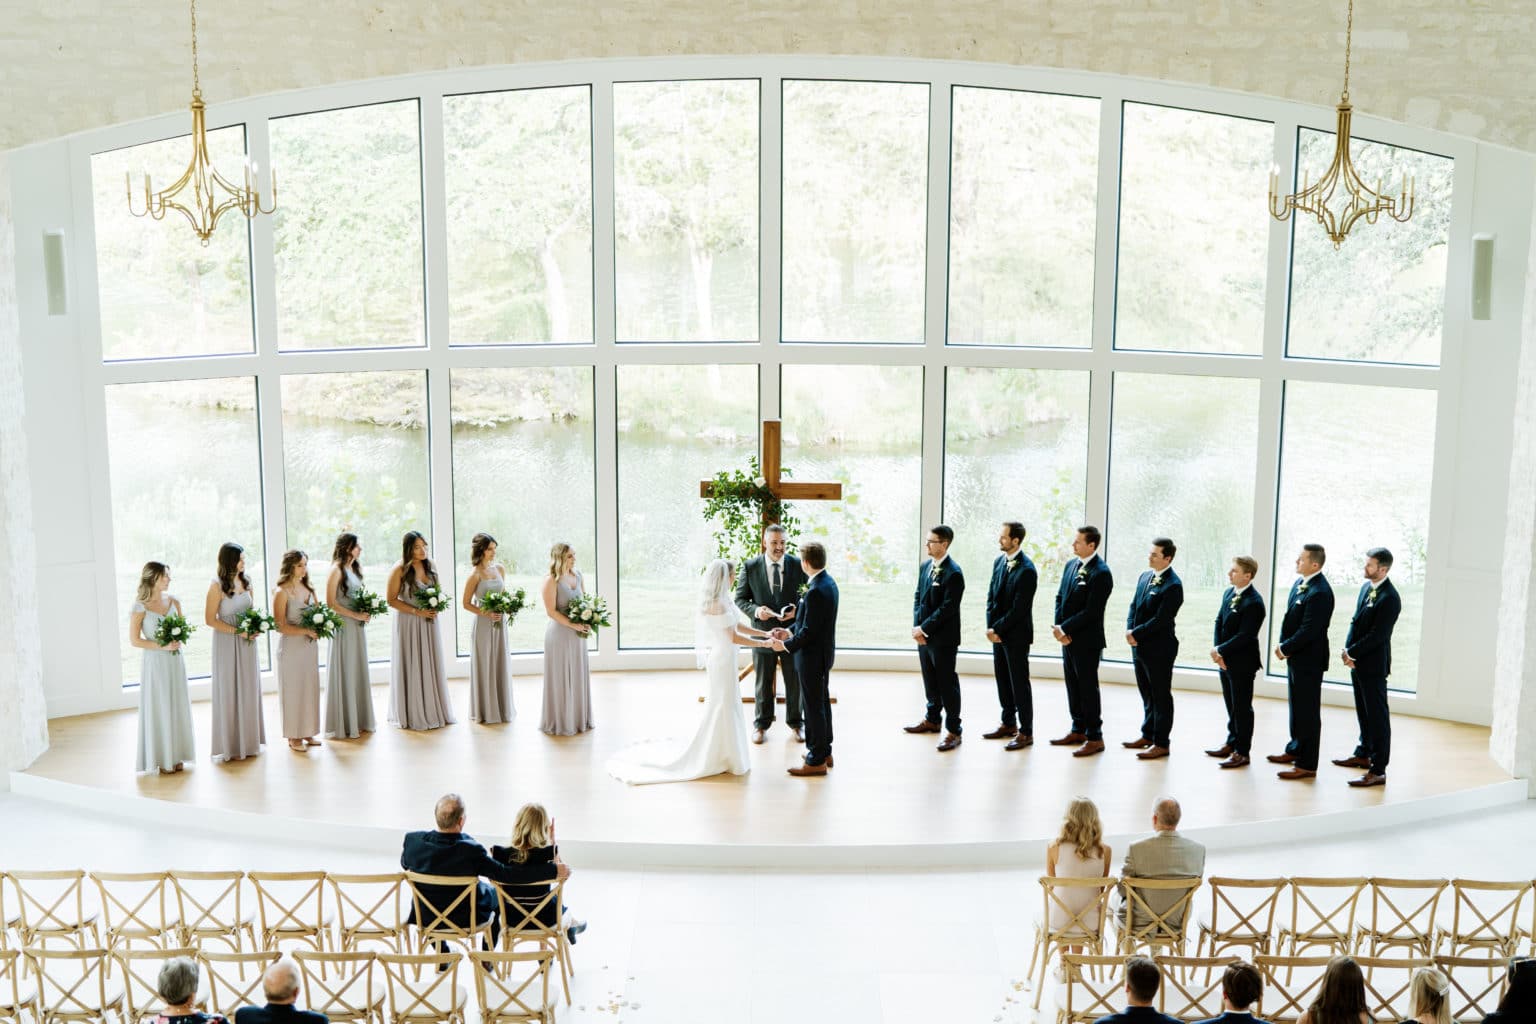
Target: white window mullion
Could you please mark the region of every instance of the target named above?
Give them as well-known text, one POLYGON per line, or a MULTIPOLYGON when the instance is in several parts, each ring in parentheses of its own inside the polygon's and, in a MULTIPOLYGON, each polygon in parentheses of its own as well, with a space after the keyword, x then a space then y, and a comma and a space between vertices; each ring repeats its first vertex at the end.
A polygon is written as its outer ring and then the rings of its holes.
MULTIPOLYGON (((596 535, 597 539, 596 563, 599 588, 610 597, 610 606, 617 609, 619 570, 616 374, 618 351, 616 340, 616 238, 614 196, 614 91, 612 78, 600 77, 592 82, 593 267, 594 393, 596 535)), ((618 628, 598 632, 598 667, 612 666, 618 654, 618 628)))
POLYGON ((781 341, 782 225, 783 192, 782 155, 783 79, 778 76, 764 76, 760 83, 759 180, 759 384, 760 418, 782 417, 781 398, 781 371, 785 351, 781 341))
POLYGON ((923 399, 922 403, 920 521, 917 534, 906 541, 909 552, 922 553, 921 540, 929 527, 940 522, 943 515, 943 484, 945 401, 945 371, 948 305, 949 202, 953 87, 947 80, 934 79, 929 88, 928 175, 927 201, 923 399))
MULTIPOLYGON (((262 517, 265 578, 269 588, 275 586, 283 552, 287 550, 286 495, 281 394, 281 361, 278 351, 279 339, 275 265, 275 217, 259 215, 250 221, 251 292, 256 353, 253 365, 256 389, 262 517)), ((271 168, 269 122, 263 117, 251 117, 246 126, 248 156, 268 173, 271 168)), ((257 605, 269 606, 268 595, 258 595, 257 605)), ((319 555, 321 562, 328 558, 329 551, 319 555)))
MULTIPOLYGON (((1102 101, 1099 137, 1092 338, 1085 510, 1086 522, 1107 529, 1109 471, 1114 328, 1123 101, 1118 92, 1106 91, 1102 101)), ((1106 554, 1113 539, 1105 537, 1106 554)))

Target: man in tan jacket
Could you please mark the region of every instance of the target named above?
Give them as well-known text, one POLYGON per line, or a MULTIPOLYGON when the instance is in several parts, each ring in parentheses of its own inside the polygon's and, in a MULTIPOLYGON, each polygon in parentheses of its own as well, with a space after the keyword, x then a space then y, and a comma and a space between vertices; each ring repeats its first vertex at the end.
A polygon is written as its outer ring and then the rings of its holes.
MULTIPOLYGON (((1206 851, 1203 844, 1180 835, 1176 830, 1181 818, 1181 807, 1175 799, 1166 796, 1158 799, 1154 805, 1152 817, 1153 836, 1131 844, 1127 851, 1121 873, 1122 877, 1162 879, 1203 877, 1206 851)), ((1136 905, 1132 926, 1138 930, 1149 926, 1148 909, 1159 915, 1167 914, 1182 895, 1176 891, 1144 891, 1141 896, 1147 906, 1136 905)), ((1123 923, 1125 899, 1122 891, 1117 915, 1123 923)))

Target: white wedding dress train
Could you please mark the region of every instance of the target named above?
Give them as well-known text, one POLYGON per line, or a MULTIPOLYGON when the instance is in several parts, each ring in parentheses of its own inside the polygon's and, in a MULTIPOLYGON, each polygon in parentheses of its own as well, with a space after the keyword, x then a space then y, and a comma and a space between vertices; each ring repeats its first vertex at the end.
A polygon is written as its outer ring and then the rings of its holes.
POLYGON ((749 740, 739 695, 733 632, 738 613, 727 605, 728 610, 715 614, 701 614, 698 625, 698 655, 706 674, 708 687, 702 717, 691 742, 683 749, 679 740, 646 741, 621 750, 608 759, 606 767, 610 774, 628 784, 637 785, 688 781, 725 773, 741 776, 749 771, 749 740))

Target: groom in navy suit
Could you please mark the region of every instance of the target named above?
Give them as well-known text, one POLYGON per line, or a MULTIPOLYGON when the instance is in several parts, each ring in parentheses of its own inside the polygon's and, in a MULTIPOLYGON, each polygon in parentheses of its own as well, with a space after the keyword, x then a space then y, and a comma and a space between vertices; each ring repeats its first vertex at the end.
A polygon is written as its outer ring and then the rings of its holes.
POLYGON ((965 584, 961 567, 947 553, 954 536, 953 529, 941 523, 930 530, 925 541, 928 558, 920 564, 914 598, 912 638, 917 645, 926 701, 924 718, 915 725, 903 727, 907 733, 938 733, 942 714, 946 733, 936 750, 947 753, 961 744, 961 696, 956 664, 961 634, 960 610, 965 584))
POLYGON ((1391 669, 1391 642, 1393 630, 1401 612, 1401 598, 1388 576, 1393 560, 1390 550, 1376 547, 1368 552, 1364 568, 1366 582, 1362 585, 1346 639, 1342 660, 1350 670, 1360 731, 1359 743, 1351 757, 1332 761, 1337 766, 1366 769, 1363 777, 1349 781, 1350 786, 1359 788, 1385 785, 1391 737, 1386 683, 1391 669))
POLYGON ((1053 635, 1062 648, 1064 675, 1071 721, 1071 732, 1050 741, 1053 746, 1080 746, 1072 755, 1079 757, 1091 756, 1104 751, 1098 672, 1100 659, 1105 645, 1104 614, 1113 583, 1111 572, 1097 553, 1102 537, 1096 526, 1082 526, 1078 530, 1071 546, 1075 557, 1066 564, 1056 597, 1053 635))
POLYGON ((1315 778, 1319 755, 1321 687, 1328 660, 1328 628, 1334 608, 1334 595, 1322 569, 1327 555, 1322 545, 1310 543, 1304 545, 1296 561, 1297 580, 1291 588, 1275 655, 1287 664, 1290 740, 1282 754, 1268 756, 1269 762, 1291 766, 1277 773, 1279 778, 1289 780, 1315 778))
POLYGON ((825 547, 815 541, 800 546, 800 559, 810 575, 798 602, 793 630, 781 628, 772 631, 774 650, 792 652, 801 683, 807 750, 802 764, 788 769, 789 774, 799 777, 824 776, 833 765, 832 749, 833 731, 828 685, 830 670, 835 659, 837 614, 839 596, 836 584, 825 570, 827 558, 825 547))
POLYGON ((1136 740, 1122 742, 1123 747, 1139 750, 1138 759, 1153 760, 1168 757, 1174 711, 1171 687, 1173 669, 1179 647, 1175 627, 1175 618, 1184 600, 1182 581, 1171 566, 1177 548, 1170 538, 1153 539, 1148 558, 1149 569, 1140 576, 1127 616, 1126 639, 1132 650, 1133 668, 1145 711, 1140 735, 1136 740))

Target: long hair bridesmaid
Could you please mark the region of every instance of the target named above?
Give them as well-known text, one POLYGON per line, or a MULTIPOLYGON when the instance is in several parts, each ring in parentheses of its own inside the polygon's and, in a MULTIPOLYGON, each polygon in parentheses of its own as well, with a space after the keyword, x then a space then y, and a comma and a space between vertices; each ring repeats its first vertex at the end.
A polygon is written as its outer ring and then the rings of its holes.
POLYGON ((389 605, 397 612, 393 641, 389 721, 403 729, 422 730, 436 729, 455 721, 446 687, 444 654, 436 618, 438 613, 417 607, 415 600, 419 591, 438 584, 438 572, 429 557, 427 542, 421 532, 409 531, 402 537, 402 559, 392 568, 387 587, 389 605))
POLYGON ((194 759, 194 737, 184 657, 179 654, 182 645, 178 640, 162 648, 155 639, 161 618, 171 613, 182 614, 180 602, 167 592, 171 579, 169 566, 157 561, 150 561, 143 566, 130 616, 128 637, 131 645, 143 651, 139 681, 139 727, 136 766, 138 772, 158 771, 163 774, 183 771, 183 763, 194 759))
POLYGON ((342 531, 333 545, 332 564, 326 586, 327 603, 341 615, 341 626, 331 641, 327 669, 325 732, 330 737, 351 739, 376 729, 369 674, 369 662, 365 629, 372 616, 356 607, 357 596, 363 591, 362 549, 357 534, 342 531))
POLYGON ((319 746, 319 648, 315 631, 302 622, 305 610, 317 604, 316 595, 309 578, 305 551, 295 549, 284 552, 273 596, 272 608, 279 634, 276 671, 284 735, 290 748, 302 752, 309 746, 319 746))
POLYGON ((461 608, 475 616, 470 671, 470 720, 484 724, 509 722, 516 714, 510 691, 510 666, 507 650, 507 632, 501 614, 485 611, 479 603, 489 592, 506 590, 504 570, 496 561, 497 541, 490 535, 481 531, 471 538, 471 557, 472 571, 467 578, 461 598, 461 608))
POLYGON ((244 548, 238 544, 226 541, 217 552, 217 576, 210 584, 205 603, 205 623, 213 630, 211 682, 212 756, 215 761, 240 760, 260 753, 266 739, 262 712, 259 654, 255 642, 238 635, 235 624, 239 616, 253 606, 250 580, 245 571, 244 548))

